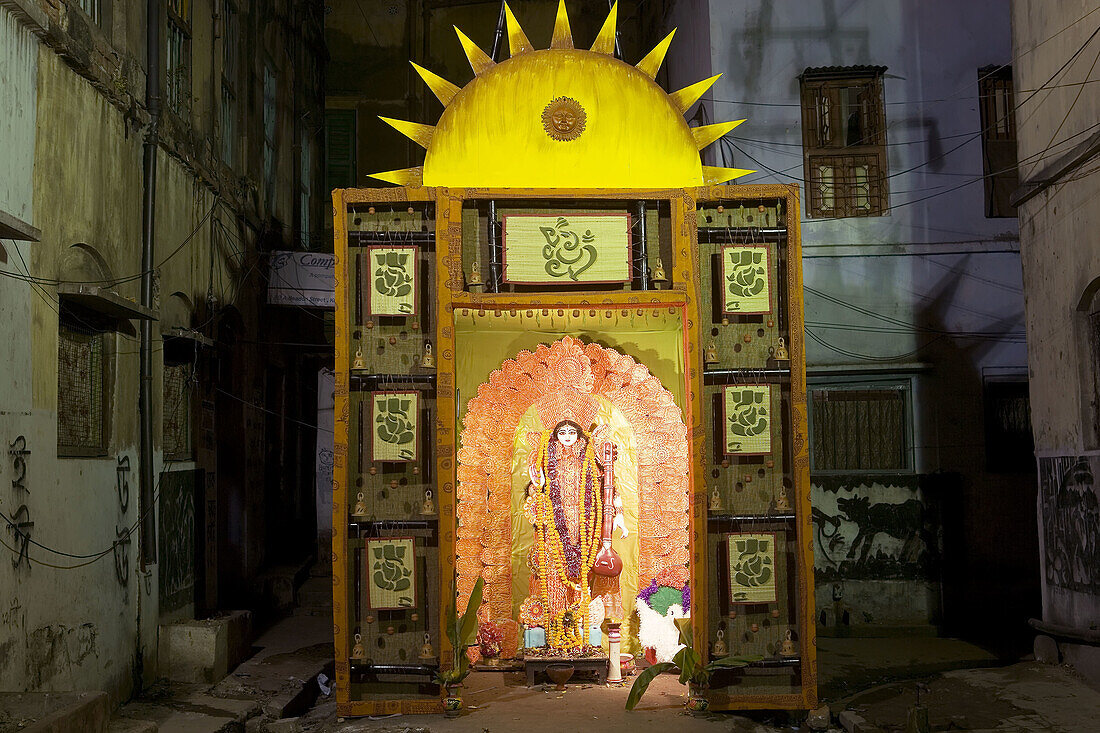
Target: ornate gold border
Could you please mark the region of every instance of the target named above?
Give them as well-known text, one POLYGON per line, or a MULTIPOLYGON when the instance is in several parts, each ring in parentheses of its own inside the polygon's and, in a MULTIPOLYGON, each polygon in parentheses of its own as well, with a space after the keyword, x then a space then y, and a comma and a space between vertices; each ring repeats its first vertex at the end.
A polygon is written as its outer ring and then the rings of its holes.
POLYGON ((336 682, 338 705, 348 703, 350 699, 349 631, 346 627, 347 590, 343 581, 348 575, 347 538, 347 487, 349 403, 349 365, 350 353, 348 295, 348 262, 347 207, 343 189, 333 190, 334 252, 334 281, 336 304, 334 323, 335 356, 334 373, 334 450, 332 519, 333 609, 336 682))

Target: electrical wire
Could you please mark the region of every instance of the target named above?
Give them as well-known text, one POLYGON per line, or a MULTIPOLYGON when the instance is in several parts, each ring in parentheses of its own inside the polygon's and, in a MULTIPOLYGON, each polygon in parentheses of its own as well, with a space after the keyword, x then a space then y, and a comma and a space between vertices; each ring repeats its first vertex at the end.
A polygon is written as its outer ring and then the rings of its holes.
MULTIPOLYGON (((26 274, 14 273, 0 270, 0 276, 8 277, 42 285, 57 286, 63 284, 102 285, 108 287, 112 287, 139 279, 145 274, 144 270, 134 274, 122 277, 93 280, 73 280, 46 278, 31 275, 24 260, 24 266, 27 270, 26 274)), ((213 213, 219 200, 216 195, 212 206, 196 226, 171 253, 153 267, 154 272, 175 257, 198 233, 213 213)))

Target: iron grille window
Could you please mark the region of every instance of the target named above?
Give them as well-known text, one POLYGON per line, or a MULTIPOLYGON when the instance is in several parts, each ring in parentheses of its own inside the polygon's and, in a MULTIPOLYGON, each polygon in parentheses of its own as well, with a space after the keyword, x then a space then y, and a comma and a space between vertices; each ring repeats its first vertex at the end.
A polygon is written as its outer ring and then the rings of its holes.
POLYGON ((222 152, 223 161, 232 168, 237 164, 237 91, 239 80, 239 16, 235 3, 225 0, 223 7, 223 16, 224 20, 222 44, 223 59, 222 76, 221 111, 222 152))
POLYGON ((190 114, 191 86, 191 60, 190 56, 191 34, 191 0, 170 0, 167 4, 165 100, 169 109, 182 119, 187 120, 190 114))
POLYGON ((809 69, 801 76, 801 98, 804 159, 809 215, 814 218, 834 218, 882 215, 888 207, 886 135, 882 79, 883 67, 861 67, 857 69, 809 69))
POLYGON ((91 328, 79 320, 67 318, 64 313, 59 325, 57 421, 58 433, 58 454, 62 456, 98 456, 107 454, 106 371, 106 334, 102 331, 91 328))
POLYGON ((224 162, 231 167, 236 166, 236 121, 237 117, 236 98, 231 89, 223 82, 222 91, 221 107, 222 157, 224 162))
POLYGON ((263 150, 264 179, 265 183, 267 208, 270 214, 274 206, 276 182, 276 113, 277 77, 274 68, 269 64, 264 67, 263 96, 263 133, 264 137, 263 150))
POLYGON ((311 225, 310 210, 311 188, 312 148, 311 134, 308 128, 303 128, 300 134, 300 181, 299 185, 300 225, 300 237, 303 248, 311 250, 311 225))
POLYGON ((813 470, 822 472, 910 471, 908 439, 909 409, 908 387, 904 385, 867 387, 819 387, 811 390, 812 450, 813 470))
POLYGON ((982 139, 986 217, 1016 217, 1016 210, 1009 201, 1011 195, 1018 185, 1017 152, 1012 72, 1011 67, 987 67, 979 70, 979 92, 982 139))
POLYGON ((192 364, 165 364, 163 375, 162 424, 162 446, 165 459, 179 461, 193 459, 191 419, 191 388, 193 371, 192 364))

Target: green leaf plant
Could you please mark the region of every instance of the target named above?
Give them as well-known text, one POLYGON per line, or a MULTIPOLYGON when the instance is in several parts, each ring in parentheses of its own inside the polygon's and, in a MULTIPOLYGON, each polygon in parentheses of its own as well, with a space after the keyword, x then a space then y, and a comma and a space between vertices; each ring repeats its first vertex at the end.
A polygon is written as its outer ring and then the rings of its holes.
POLYGON ((453 598, 448 608, 446 629, 453 651, 453 662, 450 669, 439 669, 434 678, 437 683, 445 687, 450 687, 461 683, 471 672, 469 661, 465 651, 476 641, 478 626, 477 612, 482 602, 484 579, 479 577, 474 586, 466 609, 461 618, 457 617, 456 603, 453 598))
POLYGON ((633 710, 657 675, 676 668, 680 670, 679 680, 681 684, 690 684, 699 687, 708 687, 712 676, 717 670, 741 668, 764 658, 760 656, 727 656, 703 665, 703 656, 694 649, 691 618, 674 619, 679 631, 680 643, 684 645, 675 655, 672 662, 663 662, 655 664, 640 672, 632 686, 626 702, 626 710, 633 710))

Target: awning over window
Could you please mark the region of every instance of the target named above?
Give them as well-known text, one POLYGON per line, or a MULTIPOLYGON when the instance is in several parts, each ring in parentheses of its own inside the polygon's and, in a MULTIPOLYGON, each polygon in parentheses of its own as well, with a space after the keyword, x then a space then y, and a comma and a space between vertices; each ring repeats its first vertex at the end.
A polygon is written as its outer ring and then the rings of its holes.
POLYGON ((127 299, 108 289, 84 284, 63 283, 58 286, 58 294, 60 299, 108 317, 126 320, 158 320, 153 310, 127 299))

